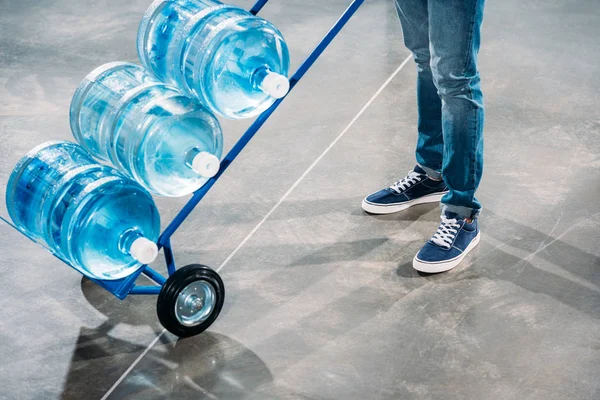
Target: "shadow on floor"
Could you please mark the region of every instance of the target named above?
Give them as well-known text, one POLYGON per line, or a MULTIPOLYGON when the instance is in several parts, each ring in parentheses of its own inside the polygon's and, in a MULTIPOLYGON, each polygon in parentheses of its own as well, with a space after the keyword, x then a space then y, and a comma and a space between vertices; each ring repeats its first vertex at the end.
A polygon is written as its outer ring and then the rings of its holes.
MULTIPOLYGON (((455 270, 439 274, 422 274, 413 270, 411 263, 404 263, 397 268, 397 275, 412 278, 421 278, 439 284, 451 284, 459 280, 486 278, 492 280, 502 280, 511 282, 530 292, 550 296, 564 304, 589 315, 594 318, 600 318, 600 257, 589 253, 561 240, 562 234, 567 231, 550 235, 487 211, 482 220, 482 243, 455 270), (492 246, 485 238, 489 237, 501 244, 492 246), (515 251, 525 256, 516 256, 515 251)), ((568 235, 589 235, 594 229, 584 225, 571 228, 568 235)))
MULTIPOLYGON (((561 240, 561 234, 550 235, 487 211, 483 219, 483 243, 455 270, 438 275, 421 274, 413 270, 411 263, 405 259, 395 271, 386 272, 355 269, 356 263, 378 261, 385 255, 391 263, 397 255, 389 251, 393 244, 386 238, 356 240, 356 232, 352 232, 334 244, 304 244, 289 252, 263 248, 250 249, 250 257, 268 253, 267 266, 257 264, 257 268, 230 272, 239 276, 230 281, 231 291, 227 302, 231 308, 239 299, 253 298, 253 306, 242 318, 237 315, 241 311, 233 307, 231 320, 239 320, 244 324, 262 319, 281 318, 277 314, 280 305, 284 303, 302 313, 303 303, 293 300, 339 268, 348 268, 349 276, 362 273, 368 283, 352 290, 306 314, 290 325, 267 334, 250 350, 240 343, 223 335, 208 333, 185 340, 175 341, 167 336, 153 348, 118 387, 110 398, 239 398, 249 393, 260 394, 261 388, 272 387, 273 376, 265 363, 254 351, 267 354, 272 347, 289 349, 287 354, 270 354, 269 365, 280 373, 314 353, 323 345, 338 340, 349 332, 371 322, 379 313, 384 313, 411 291, 428 283, 445 284, 471 279, 483 279, 508 281, 534 294, 548 296, 597 319, 600 312, 600 285, 599 258, 561 240), (259 274, 251 286, 234 287, 251 274, 259 274), (300 255, 290 259, 288 253, 300 255), (486 242, 486 235, 494 240, 486 242)), ((109 388, 115 381, 115 374, 97 374, 112 369, 119 369, 118 377, 145 348, 112 336, 111 332, 120 321, 131 325, 150 326, 155 321, 153 303, 151 308, 117 307, 121 303, 98 286, 83 282, 82 289, 87 300, 109 319, 97 328, 82 328, 65 384, 63 399, 78 399, 92 387, 109 388)), ((403 219, 416 220, 431 211, 431 207, 423 207, 406 214, 403 219)), ((585 235, 590 227, 578 226, 568 234, 585 235)), ((244 330, 243 326, 229 321, 229 327, 235 331, 244 330)), ((150 327, 158 333, 162 329, 157 325, 150 327)), ((418 250, 419 244, 409 245, 418 250)))
POLYGON ((562 235, 569 229, 568 234, 573 238, 594 234, 595 228, 584 226, 568 227, 563 232, 550 235, 492 213, 490 220, 489 235, 502 243, 529 253, 524 259, 508 252, 506 247, 499 247, 473 261, 487 269, 490 274, 511 282, 531 292, 550 296, 568 306, 585 313, 594 318, 600 318, 600 258, 561 240, 562 235), (538 258, 542 262, 534 262, 538 258))
MULTIPOLYGON (((272 381, 271 373, 258 356, 238 342, 223 335, 206 332, 196 337, 180 340, 168 334, 163 335, 158 343, 154 345, 137 366, 114 391, 110 398, 160 399, 183 398, 241 398, 244 393, 250 392, 259 386, 272 381)), ((121 303, 110 294, 84 278, 82 282, 82 291, 92 306, 107 316, 107 321, 94 328, 82 327, 72 357, 69 370, 65 380, 61 399, 100 398, 107 391, 146 348, 146 343, 140 345, 121 338, 115 328, 121 323, 138 326, 151 325, 155 319, 147 315, 150 310, 133 307, 116 307, 121 303)), ((161 333, 162 328, 157 324, 152 327, 155 336, 161 333)))
POLYGON ((351 215, 358 216, 363 215, 381 221, 410 221, 414 222, 421 219, 433 222, 439 222, 441 211, 439 203, 429 203, 416 205, 400 212, 388 214, 369 214, 360 208, 360 202, 354 201, 357 206, 355 210, 351 212, 351 215), (440 210, 439 212, 432 212, 436 210, 440 210))
POLYGON ((115 390, 109 398, 114 399, 130 398, 135 399, 156 399, 205 398, 210 399, 243 398, 273 381, 272 375, 265 363, 253 352, 237 341, 220 334, 206 332, 196 337, 179 340, 165 336, 161 342, 154 347, 115 390))

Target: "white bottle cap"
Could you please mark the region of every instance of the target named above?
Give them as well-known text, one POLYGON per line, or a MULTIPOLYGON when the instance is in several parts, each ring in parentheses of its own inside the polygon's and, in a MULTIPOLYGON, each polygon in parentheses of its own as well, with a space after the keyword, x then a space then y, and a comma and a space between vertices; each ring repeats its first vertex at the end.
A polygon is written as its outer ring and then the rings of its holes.
POLYGON ((212 154, 208 152, 203 152, 198 153, 194 158, 191 166, 194 171, 200 175, 207 178, 211 178, 217 174, 220 168, 220 162, 219 158, 212 154))
POLYGON ((150 240, 144 237, 139 237, 133 241, 129 250, 130 255, 139 262, 143 264, 148 264, 154 261, 158 254, 158 248, 156 244, 150 240))
POLYGON ((283 75, 273 72, 269 72, 264 78, 261 85, 262 89, 271 96, 278 99, 284 97, 288 93, 290 86, 289 80, 283 75))

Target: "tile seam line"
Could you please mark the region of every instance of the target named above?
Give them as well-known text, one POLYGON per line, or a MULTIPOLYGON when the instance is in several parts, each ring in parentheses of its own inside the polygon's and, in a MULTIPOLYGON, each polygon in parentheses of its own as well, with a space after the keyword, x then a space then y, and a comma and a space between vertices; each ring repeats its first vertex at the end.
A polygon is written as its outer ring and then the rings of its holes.
POLYGON ((107 399, 120 384, 129 374, 141 360, 151 349, 160 339, 165 333, 167 329, 163 329, 137 358, 120 377, 113 385, 104 395, 101 400, 107 399))
POLYGON ((411 59, 413 55, 409 55, 381 86, 369 100, 348 124, 342 131, 293 184, 279 200, 269 211, 255 227, 240 243, 229 255, 215 271, 220 272, 237 253, 266 221, 279 207, 289 196, 304 179, 329 152, 342 138, 382 92, 411 59))
MULTIPOLYGON (((284 194, 279 200, 240 243, 227 257, 215 271, 220 272, 239 251, 253 236, 260 228, 288 197, 304 179, 329 152, 342 138, 362 115, 413 57, 410 53, 392 74, 386 80, 341 132, 308 168, 304 172, 284 194)), ((166 332, 164 328, 152 341, 141 354, 129 367, 105 394, 100 400, 106 400, 142 359, 166 332)))

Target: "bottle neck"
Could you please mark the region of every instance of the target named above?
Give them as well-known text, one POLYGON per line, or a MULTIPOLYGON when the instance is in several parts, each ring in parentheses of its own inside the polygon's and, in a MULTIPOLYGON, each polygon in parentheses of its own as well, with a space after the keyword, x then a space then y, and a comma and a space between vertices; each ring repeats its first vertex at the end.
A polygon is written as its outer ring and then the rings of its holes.
POLYGON ((283 75, 272 71, 266 67, 260 67, 254 71, 251 78, 253 87, 266 93, 275 98, 283 98, 288 92, 290 87, 289 80, 283 75))
POLYGON ((211 178, 217 174, 220 168, 220 161, 218 157, 211 153, 206 151, 202 151, 196 147, 187 152, 185 157, 186 165, 199 175, 206 178, 211 178))
POLYGON ((271 72, 268 68, 264 67, 259 67, 261 68, 258 68, 253 72, 251 76, 252 84, 255 89, 258 89, 263 90, 261 86, 265 78, 268 74, 270 72, 271 72))
POLYGON ((118 245, 120 251, 126 254, 131 254, 130 251, 134 241, 138 239, 144 237, 137 229, 133 228, 129 229, 122 233, 119 239, 119 247, 118 245))
POLYGON ((144 265, 149 264, 155 260, 158 254, 158 247, 155 242, 152 241, 143 236, 137 229, 131 229, 126 231, 120 236, 119 247, 122 252, 129 255, 138 262, 144 265))

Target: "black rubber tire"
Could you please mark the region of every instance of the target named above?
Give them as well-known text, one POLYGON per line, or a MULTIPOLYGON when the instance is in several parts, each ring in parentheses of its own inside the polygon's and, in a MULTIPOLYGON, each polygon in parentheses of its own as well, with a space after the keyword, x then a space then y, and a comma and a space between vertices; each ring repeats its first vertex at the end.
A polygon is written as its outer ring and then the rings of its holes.
POLYGON ((160 292, 157 301, 157 312, 158 318, 162 325, 170 332, 180 337, 189 337, 197 335, 206 330, 217 318, 222 308, 225 297, 225 290, 223 282, 217 272, 207 266, 198 264, 191 264, 179 269, 167 279, 160 292), (194 326, 187 326, 180 323, 175 314, 175 305, 179 294, 184 288, 195 281, 205 281, 213 286, 216 298, 214 308, 208 318, 198 325, 194 326))

